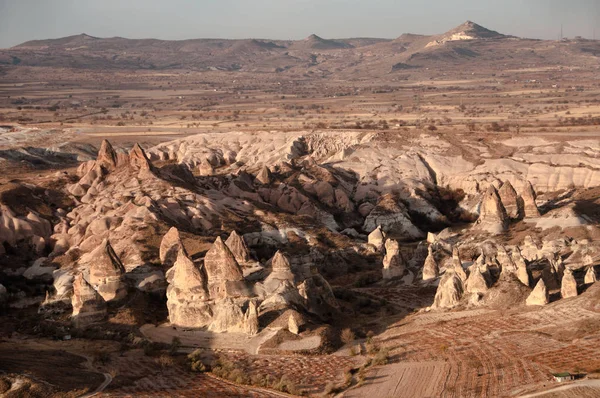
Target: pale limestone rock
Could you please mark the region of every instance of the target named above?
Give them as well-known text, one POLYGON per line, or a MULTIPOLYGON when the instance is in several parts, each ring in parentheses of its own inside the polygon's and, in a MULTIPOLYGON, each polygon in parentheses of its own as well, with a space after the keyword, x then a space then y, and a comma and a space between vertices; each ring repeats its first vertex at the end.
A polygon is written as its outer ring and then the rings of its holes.
POLYGON ((211 322, 212 316, 212 310, 208 303, 209 296, 206 287, 206 279, 200 270, 189 258, 182 248, 180 248, 175 262, 172 269, 167 272, 169 285, 167 289, 167 306, 169 314, 169 320, 172 325, 182 327, 202 327, 206 326, 211 322))
POLYGON ((439 267, 433 253, 433 249, 432 245, 429 245, 428 250, 428 255, 425 261, 423 268, 423 280, 426 281, 436 279, 439 275, 439 267))
POLYGON ((498 192, 498 194, 507 214, 508 217, 512 219, 518 219, 522 217, 523 213, 523 209, 521 201, 520 201, 517 193, 512 185, 509 180, 504 182, 504 183, 498 192))
POLYGON ((229 298, 222 298, 224 299, 217 300, 214 305, 214 314, 211 322, 208 327, 208 330, 218 333, 227 332, 239 332, 243 333, 246 332, 244 314, 240 306, 231 299, 229 298))
POLYGON ((259 330, 258 311, 257 307, 254 301, 251 300, 249 303, 248 308, 244 316, 244 325, 245 331, 248 336, 253 336, 257 334, 259 330))
POLYGON ((566 268, 563 275, 561 285, 561 297, 564 298, 576 297, 578 294, 577 288, 577 284, 571 269, 566 268))
POLYGON ((512 258, 513 262, 517 268, 516 273, 517 278, 526 286, 530 287, 530 278, 529 274, 525 260, 521 254, 519 247, 514 247, 512 254, 512 258))
POLYGON ((390 194, 385 194, 380 197, 377 205, 366 218, 362 228, 367 232, 371 232, 377 228, 381 228, 385 232, 393 231, 403 237, 410 239, 417 239, 424 238, 425 234, 413 224, 404 205, 396 199, 390 194))
POLYGON ((178 256, 179 250, 184 249, 182 243, 178 229, 176 227, 172 227, 163 237, 160 244, 159 251, 159 257, 161 262, 165 268, 169 268, 173 266, 178 256))
POLYGON ((293 314, 290 314, 289 318, 288 319, 288 331, 292 333, 293 334, 298 335, 299 333, 299 326, 293 314))
POLYGON ((428 231, 426 240, 429 245, 434 244, 436 242, 437 238, 436 234, 432 233, 433 232, 429 232, 428 231))
POLYGON ((532 236, 529 235, 525 237, 521 251, 522 254, 525 259, 531 262, 541 259, 542 257, 540 253, 540 247, 537 245, 532 236))
POLYGON ((138 143, 135 143, 129 154, 129 164, 133 169, 138 170, 151 170, 152 166, 145 152, 138 143))
POLYGON ((99 244, 101 245, 89 254, 90 273, 89 278, 89 282, 107 302, 112 301, 123 299, 127 294, 127 289, 122 279, 125 270, 120 260, 117 256, 114 250, 106 238, 99 244))
POLYGON ((548 304, 549 300, 548 292, 545 284, 543 278, 540 278, 535 287, 526 300, 526 305, 531 306, 542 306, 548 304))
POLYGON ((23 277, 29 280, 44 280, 49 282, 53 281, 53 273, 56 268, 48 264, 51 264, 46 257, 40 257, 23 273, 23 277))
POLYGON ((288 281, 283 281, 275 291, 268 295, 268 296, 260 305, 260 310, 263 311, 277 310, 289 308, 290 306, 294 306, 298 308, 302 308, 306 306, 306 302, 305 298, 301 296, 299 290, 288 281))
POLYGON ((368 243, 376 247, 378 251, 379 250, 382 250, 384 246, 385 235, 386 234, 382 231, 381 226, 377 226, 368 236, 368 243))
POLYGON ((587 270, 585 275, 584 282, 586 284, 592 284, 596 282, 597 280, 597 278, 595 270, 593 266, 589 266, 587 270))
POLYGON ((428 255, 428 249, 429 245, 424 241, 420 241, 413 253, 412 257, 410 260, 408 266, 416 268, 420 268, 423 266, 426 259, 428 255))
POLYGON ((562 257, 559 253, 555 253, 552 255, 550 255, 548 259, 550 263, 553 273, 555 274, 558 281, 562 281, 563 275, 565 271, 565 266, 562 257))
POLYGON ((117 165, 117 155, 114 149, 108 140, 104 139, 102 142, 96 160, 96 165, 100 166, 109 171, 114 170, 117 165))
POLYGON ((268 277, 264 281, 264 287, 267 293, 276 292, 282 284, 289 283, 293 285, 295 280, 294 274, 293 274, 289 260, 284 254, 279 251, 277 251, 271 260, 271 272, 268 277))
POLYGON ((268 167, 264 166, 263 166, 260 171, 256 176, 256 181, 264 185, 269 185, 272 181, 272 176, 271 172, 268 167))
POLYGON ((306 304, 306 308, 308 311, 317 315, 324 319, 330 318, 331 314, 339 309, 339 306, 331 288, 328 282, 320 274, 316 273, 314 275, 306 279, 303 283, 298 286, 298 292, 305 300, 306 304))
POLYGON ((480 207, 479 217, 476 224, 477 228, 492 234, 499 234, 505 231, 508 226, 508 217, 496 190, 494 186, 491 184, 483 196, 480 207))
POLYGON ((66 270, 62 269, 58 269, 53 272, 53 282, 54 294, 51 296, 49 301, 53 302, 60 301, 66 302, 70 302, 73 290, 74 275, 70 272, 66 270))
POLYGON ((198 167, 198 171, 200 176, 211 176, 214 174, 214 170, 213 166, 208 162, 209 161, 203 160, 198 167))
POLYGON ((465 288, 466 292, 471 293, 486 293, 488 289, 487 283, 482 273, 478 266, 472 270, 465 284, 465 288))
POLYGON ((398 241, 390 239, 388 239, 385 243, 386 254, 383 260, 383 279, 390 279, 400 277, 404 274, 406 267, 405 262, 401 253, 398 241))
POLYGON ((438 286, 434 300, 433 308, 451 308, 459 304, 464 291, 463 283, 458 275, 452 270, 448 270, 442 277, 438 286))
POLYGON ((462 262, 460 258, 460 254, 459 250, 457 246, 452 247, 452 264, 453 270, 460 279, 464 286, 468 278, 466 273, 462 265, 462 262))
POLYGON ((523 201, 524 213, 524 218, 536 218, 541 216, 538 208, 536 202, 536 194, 531 184, 528 180, 524 185, 522 194, 521 195, 523 201))
POLYGON ((497 250, 496 259, 501 268, 501 277, 508 276, 514 273, 518 270, 512 258, 508 253, 505 247, 501 245, 498 245, 497 250))
POLYGON ((107 312, 106 302, 99 293, 95 291, 91 285, 85 280, 81 272, 75 278, 73 284, 73 293, 71 301, 73 309, 72 318, 74 325, 78 328, 83 328, 91 324, 101 322, 106 318, 107 312))
POLYGON ((223 281, 243 281, 243 275, 238 263, 233 254, 220 237, 218 237, 211 248, 206 254, 204 260, 204 264, 209 283, 217 283, 223 281))
POLYGON ((225 244, 230 250, 234 256, 239 265, 248 264, 252 262, 250 255, 250 252, 245 242, 241 236, 234 230, 225 242, 225 244))

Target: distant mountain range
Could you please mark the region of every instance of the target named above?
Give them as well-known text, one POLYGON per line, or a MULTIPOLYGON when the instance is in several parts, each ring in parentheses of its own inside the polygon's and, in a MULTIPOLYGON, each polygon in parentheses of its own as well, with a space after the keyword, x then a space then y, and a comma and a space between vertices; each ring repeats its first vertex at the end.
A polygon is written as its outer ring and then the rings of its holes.
POLYGON ((497 67, 509 68, 545 65, 597 66, 600 54, 600 42, 581 39, 576 40, 550 41, 516 38, 487 29, 470 21, 463 24, 441 35, 424 35, 404 34, 395 39, 361 38, 337 39, 325 39, 313 34, 305 39, 294 41, 248 39, 238 40, 214 39, 197 39, 173 41, 152 39, 99 38, 83 34, 56 39, 29 41, 9 49, 0 50, 0 66, 35 66, 92 69, 132 69, 165 70, 172 69, 237 71, 267 73, 297 73, 314 75, 367 76, 424 68, 446 67, 450 65, 473 67, 497 67))

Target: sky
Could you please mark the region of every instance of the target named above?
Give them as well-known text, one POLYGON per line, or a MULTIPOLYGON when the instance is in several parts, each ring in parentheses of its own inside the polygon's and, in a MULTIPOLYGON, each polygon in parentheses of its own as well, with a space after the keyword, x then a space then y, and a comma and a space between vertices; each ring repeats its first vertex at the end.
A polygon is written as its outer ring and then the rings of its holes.
POLYGON ((432 34, 442 33, 468 20, 503 33, 523 37, 557 40, 562 24, 565 37, 581 36, 591 38, 595 34, 600 40, 600 0, 189 0, 0 0, 0 48, 7 48, 29 40, 55 38, 84 33, 98 37, 157 38, 161 39, 228 38, 301 39, 313 33, 325 38, 369 37, 395 38, 403 33, 432 34))

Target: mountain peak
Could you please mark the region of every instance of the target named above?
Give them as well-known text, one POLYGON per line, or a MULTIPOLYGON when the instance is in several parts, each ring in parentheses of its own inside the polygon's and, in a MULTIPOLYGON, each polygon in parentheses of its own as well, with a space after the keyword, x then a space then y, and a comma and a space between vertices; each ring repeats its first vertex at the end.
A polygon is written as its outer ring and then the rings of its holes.
POLYGON ((474 22, 467 20, 466 22, 437 37, 434 41, 428 43, 426 47, 438 46, 450 42, 468 40, 497 39, 509 38, 513 36, 504 35, 500 33, 486 28, 474 22))
POLYGON ((306 38, 305 41, 323 41, 324 39, 319 36, 315 34, 312 34, 306 38))
POLYGON ((508 37, 507 36, 492 30, 486 28, 474 22, 467 20, 466 22, 458 26, 444 34, 443 36, 448 37, 455 36, 457 40, 481 39, 500 38, 508 37))

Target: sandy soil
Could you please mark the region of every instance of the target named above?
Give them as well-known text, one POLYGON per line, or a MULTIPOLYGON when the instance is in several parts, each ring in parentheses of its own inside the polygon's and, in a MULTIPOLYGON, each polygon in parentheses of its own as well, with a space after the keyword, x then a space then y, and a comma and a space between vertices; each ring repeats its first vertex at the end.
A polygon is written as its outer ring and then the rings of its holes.
POLYGON ((278 331, 274 329, 264 329, 257 335, 251 338, 242 333, 216 333, 204 331, 193 331, 179 330, 167 325, 162 325, 157 327, 153 325, 145 325, 140 328, 142 334, 152 341, 170 344, 175 336, 181 340, 182 345, 186 347, 195 348, 225 349, 245 351, 250 354, 256 354, 263 343, 273 337, 278 331))
POLYGON ((410 363, 395 364, 388 366, 376 368, 367 378, 364 385, 350 390, 342 395, 347 398, 378 397, 430 398, 438 397, 443 393, 446 379, 449 374, 449 365, 444 362, 414 362, 410 363))

